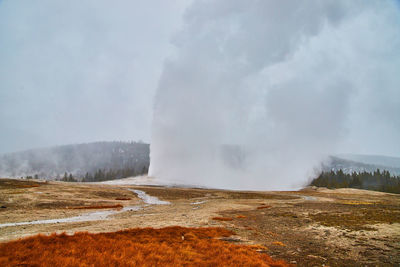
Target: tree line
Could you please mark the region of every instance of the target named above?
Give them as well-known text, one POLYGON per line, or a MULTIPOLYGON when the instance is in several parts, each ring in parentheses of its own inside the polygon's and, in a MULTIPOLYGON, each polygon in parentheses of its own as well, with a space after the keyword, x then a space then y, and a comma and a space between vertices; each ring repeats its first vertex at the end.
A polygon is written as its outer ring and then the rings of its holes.
POLYGON ((384 192, 400 194, 400 176, 396 176, 392 175, 386 170, 382 171, 378 169, 373 172, 359 172, 345 173, 342 169, 336 170, 338 171, 323 172, 316 178, 312 181, 310 185, 319 187, 336 188, 351 188, 364 189, 384 192))
POLYGON ((79 182, 77 181, 86 182, 97 182, 124 178, 148 174, 148 167, 144 165, 141 169, 137 169, 130 167, 125 168, 121 169, 99 169, 93 173, 88 172, 82 177, 76 177, 71 173, 65 172, 63 177, 58 180, 68 182, 79 182))
POLYGON ((149 153, 149 145, 141 142, 97 142, 93 143, 65 145, 39 149, 32 149, 30 150, 0 155, 0 174, 4 177, 25 177, 33 179, 35 174, 44 179, 51 180, 56 179, 58 180, 63 179, 64 172, 67 172, 67 180, 71 172, 76 179, 82 179, 88 171, 93 177, 96 171, 100 169, 103 171, 124 169, 128 167, 135 168, 135 172, 140 172, 144 166, 149 166, 150 162, 149 153))

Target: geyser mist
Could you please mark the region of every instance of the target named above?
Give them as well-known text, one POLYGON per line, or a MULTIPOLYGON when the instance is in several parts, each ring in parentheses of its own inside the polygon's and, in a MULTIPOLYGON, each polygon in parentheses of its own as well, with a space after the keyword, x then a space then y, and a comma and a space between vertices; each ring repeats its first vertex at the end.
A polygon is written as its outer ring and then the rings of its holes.
MULTIPOLYGON (((381 127, 392 127, 390 132, 400 130, 398 117, 400 110, 398 89, 400 62, 398 52, 400 41, 398 5, 395 1, 238 1, 225 0, 221 1, 195 1, 186 12, 184 27, 173 40, 177 53, 165 63, 155 100, 152 134, 150 175, 173 182, 224 188, 243 189, 289 189, 303 186, 321 160, 328 155, 350 147, 359 148, 354 140, 367 140, 362 145, 374 147, 367 134, 363 135, 361 129, 367 129, 374 120, 369 114, 369 103, 373 103, 377 96, 390 99, 385 105, 390 112, 374 117, 381 127)), ((398 137, 399 131, 386 144, 398 137)))

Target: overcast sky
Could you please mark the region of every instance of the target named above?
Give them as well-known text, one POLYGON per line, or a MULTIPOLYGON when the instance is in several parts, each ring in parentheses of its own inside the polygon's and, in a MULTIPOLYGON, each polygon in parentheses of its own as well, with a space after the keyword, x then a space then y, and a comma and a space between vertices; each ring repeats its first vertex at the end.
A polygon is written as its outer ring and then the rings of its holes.
MULTIPOLYGON (((351 5, 346 1, 307 1, 300 3, 289 1, 225 1, 157 0, 140 1, 76 0, 61 1, 49 0, 0 0, 0 153, 46 146, 106 140, 136 140, 151 141, 154 98, 158 89, 160 95, 172 92, 171 99, 163 98, 158 105, 180 106, 179 99, 189 105, 176 110, 178 117, 191 114, 184 109, 202 108, 205 102, 220 114, 225 125, 216 120, 207 120, 201 129, 209 129, 217 122, 230 136, 222 138, 234 142, 246 138, 254 140, 271 136, 271 131, 254 125, 278 125, 289 140, 296 142, 288 132, 308 136, 299 140, 305 144, 322 136, 324 143, 334 140, 335 151, 400 156, 400 89, 399 24, 398 0, 355 1, 351 5), (205 66, 211 74, 204 78, 195 66, 205 66), (320 114, 321 124, 317 119, 310 122, 305 115, 320 114), (214 93, 220 85, 225 87, 222 99, 214 93), (203 99, 191 105, 186 101, 183 92, 192 99, 203 99), (181 91, 181 77, 191 89, 181 91), (244 125, 250 129, 251 135, 240 133, 244 125), (223 68, 228 76, 215 74, 223 68), (295 106, 291 113, 284 109, 289 106, 295 106), (298 107, 292 99, 302 99, 298 107), (294 20, 286 19, 294 14, 299 17, 294 20), (223 81, 207 83, 209 78, 223 81), (210 104, 208 96, 217 96, 210 104), (329 20, 329 27, 322 26, 329 20)), ((178 128, 187 125, 184 119, 182 124, 172 124, 178 128)), ((284 138, 278 130, 272 135, 284 138)))
POLYGON ((141 140, 149 142, 154 95, 165 58, 174 52, 170 40, 181 26, 183 11, 190 1, 184 0, 155 0, 141 1, 121 0, 117 1, 99 0, 76 0, 60 1, 48 0, 26 1, 2 0, 0 7, 0 153, 44 146, 105 140, 141 140))

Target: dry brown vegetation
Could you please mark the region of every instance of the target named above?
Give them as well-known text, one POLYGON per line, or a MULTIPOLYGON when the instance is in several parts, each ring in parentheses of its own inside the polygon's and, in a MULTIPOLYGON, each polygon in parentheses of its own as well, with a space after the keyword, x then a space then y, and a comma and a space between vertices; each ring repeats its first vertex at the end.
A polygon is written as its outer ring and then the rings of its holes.
POLYGON ((285 244, 279 241, 275 241, 273 242, 272 243, 272 244, 280 246, 287 246, 285 244))
POLYGON ((117 232, 93 234, 82 232, 70 236, 65 234, 53 234, 49 236, 40 235, 0 244, 0 266, 138 266, 289 266, 284 260, 275 260, 264 253, 260 253, 255 250, 265 247, 236 245, 217 239, 219 237, 227 237, 234 234, 230 231, 222 228, 196 228, 168 227, 163 229, 143 228, 138 228, 117 232))
POLYGON ((216 191, 214 190, 195 189, 179 188, 169 188, 166 191, 164 187, 153 186, 147 187, 139 187, 141 186, 135 188, 145 191, 146 193, 150 195, 159 197, 162 200, 172 200, 183 199, 200 198, 206 196, 207 194, 214 195, 216 191))
POLYGON ((263 205, 256 208, 259 209, 267 209, 272 207, 269 205, 263 205))
POLYGON ((222 191, 223 195, 224 198, 243 199, 254 199, 283 200, 288 200, 299 199, 300 197, 288 194, 286 192, 283 194, 274 193, 254 192, 248 192, 228 191, 222 191))
POLYGON ((42 185, 43 184, 47 184, 44 182, 39 182, 28 180, 23 180, 5 179, 0 179, 0 191, 1 189, 20 188, 29 188, 38 187, 42 185))
MULTIPOLYGON (((346 210, 343 208, 338 212, 321 212, 311 215, 311 218, 320 223, 321 225, 338 227, 343 229, 360 230, 375 230, 375 228, 370 226, 370 225, 382 223, 391 224, 396 223, 400 223, 400 209, 398 206, 386 205, 375 205, 371 206, 371 204, 357 204, 356 203, 357 207, 351 207, 346 210), (367 221, 369 224, 365 225, 367 221), (343 212, 344 209, 347 212, 343 212)), ((339 206, 342 204, 338 204, 335 206, 339 206)))
POLYGON ((233 219, 229 217, 214 217, 211 219, 218 221, 232 221, 233 219))
POLYGON ((131 200, 131 198, 115 198, 115 200, 131 200))
POLYGON ((73 207, 69 209, 119 209, 123 208, 123 205, 119 204, 114 204, 116 205, 101 205, 85 206, 73 207))

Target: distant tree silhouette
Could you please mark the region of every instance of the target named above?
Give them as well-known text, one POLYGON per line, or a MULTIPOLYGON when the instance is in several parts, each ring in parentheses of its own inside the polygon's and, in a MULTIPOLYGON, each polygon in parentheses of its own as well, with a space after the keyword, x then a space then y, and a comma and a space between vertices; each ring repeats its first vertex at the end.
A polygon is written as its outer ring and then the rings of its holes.
POLYGON ((111 169, 111 168, 107 170, 103 169, 99 169, 93 174, 87 172, 83 178, 82 177, 82 182, 94 182, 119 179, 130 177, 147 174, 148 172, 148 168, 147 166, 143 166, 140 172, 137 172, 135 168, 131 167, 127 167, 122 169, 111 169))
POLYGON ((77 182, 77 181, 72 174, 71 172, 68 176, 67 172, 65 172, 63 178, 62 177, 61 181, 68 182, 77 182))
POLYGON ((316 178, 312 181, 310 185, 319 187, 336 188, 356 188, 400 194, 400 176, 393 176, 386 170, 382 171, 378 169, 372 173, 368 172, 359 172, 361 173, 354 172, 350 174, 345 173, 341 170, 327 172, 323 172, 316 178))

